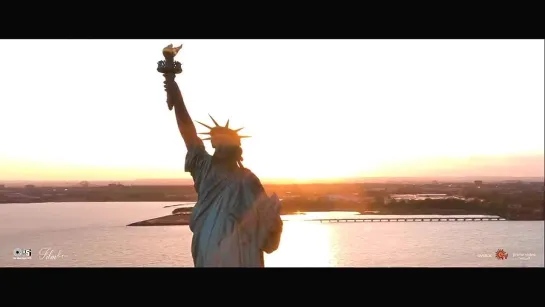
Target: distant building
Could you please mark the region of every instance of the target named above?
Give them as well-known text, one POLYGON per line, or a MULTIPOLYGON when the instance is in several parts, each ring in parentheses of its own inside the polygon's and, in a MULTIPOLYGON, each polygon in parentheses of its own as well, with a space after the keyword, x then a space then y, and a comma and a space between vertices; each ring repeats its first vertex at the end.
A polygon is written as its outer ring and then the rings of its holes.
POLYGON ((371 203, 375 202, 375 197, 365 196, 360 198, 362 199, 361 200, 367 203, 371 203))
POLYGON ((481 180, 475 180, 474 182, 475 186, 479 188, 483 185, 483 181, 481 180))
POLYGON ((355 194, 349 195, 341 195, 329 194, 324 197, 331 201, 337 201, 341 200, 346 201, 358 202, 360 201, 360 197, 359 197, 356 192, 355 194))
POLYGON ((390 198, 397 201, 402 200, 404 201, 409 200, 421 200, 430 199, 434 200, 443 199, 455 199, 464 200, 466 199, 460 196, 450 196, 446 194, 392 194, 391 193, 390 198))

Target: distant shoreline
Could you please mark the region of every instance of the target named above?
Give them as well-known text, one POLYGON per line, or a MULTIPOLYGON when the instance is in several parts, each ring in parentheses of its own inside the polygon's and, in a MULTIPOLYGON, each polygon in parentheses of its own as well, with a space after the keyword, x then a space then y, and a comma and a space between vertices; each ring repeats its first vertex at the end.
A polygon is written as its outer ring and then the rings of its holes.
MULTIPOLYGON (((417 183, 415 184, 427 183, 436 180, 443 182, 458 183, 472 182, 476 180, 483 180, 490 183, 496 183, 520 181, 525 182, 545 182, 545 177, 541 176, 481 176, 473 175, 471 176, 420 176, 422 177, 408 176, 374 177, 351 177, 333 180, 297 180, 286 178, 273 179, 269 180, 262 178, 261 182, 265 185, 282 185, 297 184, 301 185, 324 184, 350 184, 373 183, 395 184, 404 183, 417 183)), ((92 180, 87 181, 90 187, 105 186, 112 183, 118 183, 130 186, 193 186, 193 182, 191 178, 160 178, 156 179, 130 179, 126 180, 122 179, 118 180, 114 179, 92 180)), ((17 188, 23 187, 27 185, 34 185, 38 187, 70 187, 79 186, 82 181, 74 180, 18 180, 0 179, 0 185, 4 185, 17 188)))
MULTIPOLYGON (((443 183, 435 181, 424 184, 356 184, 352 183, 332 184, 308 184, 264 185, 265 191, 268 195, 276 193, 282 201, 280 214, 285 215, 301 212, 323 212, 346 211, 370 214, 377 212, 382 215, 488 215, 498 216, 510 220, 544 220, 543 210, 545 189, 542 182, 489 183, 478 180, 472 183, 443 183)), ((190 208, 183 208, 182 202, 187 207, 196 202, 198 196, 193 186, 127 186, 117 183, 99 187, 88 186, 88 182, 82 182, 78 187, 38 187, 30 185, 23 188, 8 187, 0 185, 0 203, 45 203, 84 202, 91 203, 114 202, 162 202, 170 207, 178 207, 172 213, 190 213, 190 208)), ((181 217, 168 215, 154 221, 139 224, 187 224, 187 221, 180 221, 181 217)))

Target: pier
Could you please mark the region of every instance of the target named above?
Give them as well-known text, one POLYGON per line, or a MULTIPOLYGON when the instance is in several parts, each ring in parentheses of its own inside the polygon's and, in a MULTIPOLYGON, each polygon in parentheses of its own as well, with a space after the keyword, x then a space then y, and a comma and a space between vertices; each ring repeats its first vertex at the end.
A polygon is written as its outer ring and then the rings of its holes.
POLYGON ((415 218, 402 217, 398 218, 333 218, 313 219, 309 219, 306 221, 318 221, 321 223, 334 223, 357 222, 463 222, 470 221, 474 222, 479 221, 506 221, 506 219, 501 217, 460 217, 422 218, 423 217, 415 218))

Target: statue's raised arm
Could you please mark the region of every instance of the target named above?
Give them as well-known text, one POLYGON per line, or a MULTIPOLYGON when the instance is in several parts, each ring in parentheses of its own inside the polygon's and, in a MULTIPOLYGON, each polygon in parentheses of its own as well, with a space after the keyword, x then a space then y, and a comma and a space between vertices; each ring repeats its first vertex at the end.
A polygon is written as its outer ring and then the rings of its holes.
POLYGON ((183 97, 178 85, 175 80, 176 75, 182 72, 181 64, 174 61, 174 57, 182 47, 182 44, 178 47, 172 47, 172 44, 163 49, 164 61, 159 61, 157 70, 162 73, 165 78, 164 84, 167 95, 167 101, 169 109, 174 108, 178 127, 181 134, 188 149, 197 146, 203 146, 202 140, 198 136, 193 122, 188 112, 184 102, 183 97))
POLYGON ((167 97, 169 104, 173 105, 179 130, 183 138, 187 148, 195 146, 199 146, 203 145, 202 140, 198 137, 194 123, 189 114, 185 104, 180 90, 178 85, 174 79, 174 75, 169 75, 165 74, 165 89, 167 92, 167 97))

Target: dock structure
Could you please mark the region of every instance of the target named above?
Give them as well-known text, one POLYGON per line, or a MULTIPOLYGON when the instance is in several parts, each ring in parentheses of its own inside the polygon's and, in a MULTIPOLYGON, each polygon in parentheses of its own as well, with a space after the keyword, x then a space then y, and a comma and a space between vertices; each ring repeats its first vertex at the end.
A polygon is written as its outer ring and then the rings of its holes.
POLYGON ((306 220, 309 221, 318 221, 321 223, 333 223, 356 222, 455 222, 478 221, 506 221, 506 219, 501 217, 442 217, 426 218, 420 217, 416 218, 406 217, 394 217, 392 218, 333 218, 311 219, 306 220))

